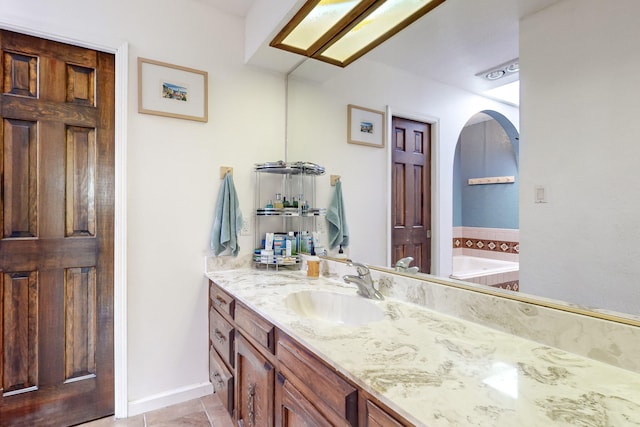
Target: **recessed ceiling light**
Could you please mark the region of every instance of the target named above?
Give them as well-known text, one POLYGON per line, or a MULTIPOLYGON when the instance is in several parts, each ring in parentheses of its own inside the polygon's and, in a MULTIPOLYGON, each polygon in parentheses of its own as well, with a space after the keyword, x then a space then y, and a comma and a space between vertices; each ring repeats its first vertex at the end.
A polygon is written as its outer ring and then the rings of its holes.
POLYGON ((510 61, 496 66, 489 69, 480 73, 476 74, 476 76, 485 78, 485 79, 493 81, 501 78, 508 74, 513 74, 519 72, 519 59, 517 58, 510 61))
POLYGON ((519 62, 517 61, 512 63, 511 63, 505 67, 505 71, 509 72, 510 73, 518 72, 519 70, 519 62))
POLYGON ((496 80, 504 76, 505 75, 505 71, 503 70, 495 70, 488 73, 487 73, 485 77, 490 80, 496 80))

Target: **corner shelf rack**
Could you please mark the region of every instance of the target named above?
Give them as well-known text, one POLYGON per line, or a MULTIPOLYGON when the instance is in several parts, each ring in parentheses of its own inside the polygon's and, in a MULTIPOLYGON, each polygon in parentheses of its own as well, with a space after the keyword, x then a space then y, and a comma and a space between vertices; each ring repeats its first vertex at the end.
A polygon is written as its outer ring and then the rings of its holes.
POLYGON ((260 250, 264 248, 265 233, 270 232, 278 234, 287 234, 292 231, 297 236, 298 248, 300 250, 300 238, 305 230, 310 233, 317 230, 316 222, 318 217, 326 215, 326 208, 317 208, 315 204, 316 186, 316 177, 325 173, 324 167, 308 162, 286 163, 282 161, 257 164, 255 165, 256 187, 254 204, 255 208, 254 247, 254 265, 258 268, 282 267, 299 268, 300 258, 298 254, 287 257, 276 253, 271 259, 260 256, 260 250), (288 201, 295 206, 277 206, 277 194, 282 195, 282 202, 288 201))

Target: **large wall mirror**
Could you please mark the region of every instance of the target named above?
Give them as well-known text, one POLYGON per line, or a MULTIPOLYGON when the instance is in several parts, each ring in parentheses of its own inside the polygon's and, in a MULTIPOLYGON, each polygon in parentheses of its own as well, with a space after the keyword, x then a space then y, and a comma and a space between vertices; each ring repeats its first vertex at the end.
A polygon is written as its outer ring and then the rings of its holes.
MULTIPOLYGON (((640 244, 640 223, 637 219, 640 208, 640 188, 636 162, 640 155, 637 96, 629 97, 629 84, 636 88, 640 51, 624 48, 640 34, 631 17, 640 15, 640 2, 622 0, 614 6, 595 0, 550 0, 531 2, 520 0, 490 0, 485 5, 504 6, 517 13, 532 3, 542 4, 540 10, 529 10, 516 21, 515 38, 512 42, 520 59, 520 109, 499 103, 419 77, 380 62, 376 50, 338 72, 310 59, 289 77, 289 158, 314 161, 325 166, 329 174, 341 174, 350 223, 351 237, 350 256, 356 260, 391 269, 388 259, 389 157, 388 150, 346 144, 346 104, 363 105, 395 115, 433 122, 435 130, 434 139, 433 253, 432 269, 439 277, 449 277, 452 269, 453 209, 453 167, 457 140, 466 122, 478 111, 493 110, 508 118, 520 132, 517 164, 519 195, 518 208, 520 284, 527 294, 565 302, 567 307, 628 320, 632 325, 640 323, 640 244), (543 187, 548 197, 543 203, 536 203, 535 190, 543 187), (615 79, 611 74, 611 64, 615 64, 615 79)), ((464 23, 465 0, 449 0, 415 24, 430 24, 432 20, 464 23)), ((414 53, 426 51, 440 38, 424 39, 409 33, 403 42, 412 43, 414 53)), ((318 199, 329 199, 331 187, 319 184, 318 199)))

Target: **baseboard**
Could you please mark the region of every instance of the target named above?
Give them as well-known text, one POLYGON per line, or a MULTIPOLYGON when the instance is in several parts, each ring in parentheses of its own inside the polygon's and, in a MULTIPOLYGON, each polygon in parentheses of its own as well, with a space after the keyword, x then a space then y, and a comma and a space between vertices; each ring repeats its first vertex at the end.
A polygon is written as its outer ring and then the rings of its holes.
POLYGON ((129 402, 128 405, 128 417, 130 417, 154 410, 191 400, 213 393, 213 385, 209 382, 196 384, 168 391, 129 402))

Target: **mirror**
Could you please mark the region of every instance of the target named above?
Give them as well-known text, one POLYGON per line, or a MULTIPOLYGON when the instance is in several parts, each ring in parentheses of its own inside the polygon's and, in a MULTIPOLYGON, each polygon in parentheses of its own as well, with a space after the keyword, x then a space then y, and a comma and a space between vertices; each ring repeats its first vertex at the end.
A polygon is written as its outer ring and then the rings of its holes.
MULTIPOLYGON (((452 241, 452 171, 456 141, 466 121, 476 113, 486 109, 499 111, 521 131, 520 172, 520 293, 516 298, 536 295, 568 303, 564 306, 595 313, 611 313, 638 325, 640 314, 638 278, 640 228, 636 220, 640 205, 640 194, 634 177, 639 144, 633 139, 640 131, 636 118, 640 108, 628 94, 627 83, 636 82, 640 53, 624 47, 640 35, 629 20, 640 12, 640 6, 632 1, 614 9, 603 2, 563 0, 523 18, 519 24, 521 110, 401 71, 375 60, 375 51, 341 70, 327 69, 325 65, 307 61, 292 74, 289 89, 289 159, 309 159, 326 167, 329 174, 341 174, 352 241, 347 252, 352 259, 389 269, 389 168, 388 145, 383 149, 347 145, 346 140, 346 104, 355 104, 379 110, 386 107, 387 120, 393 115, 430 122, 435 125, 433 217, 433 272, 444 278, 451 273, 452 241), (534 189, 539 186, 548 191, 548 204, 534 202, 534 189), (570 35, 563 21, 569 17, 573 20, 570 35), (616 78, 611 77, 610 64, 616 64, 616 78), (325 74, 325 78, 315 80, 307 76, 325 74), (598 51, 598 61, 590 56, 598 51)), ((329 200, 331 186, 318 182, 318 201, 329 200)), ((505 7, 519 7, 521 0, 502 0, 505 7)), ((446 22, 457 22, 456 16, 446 22)))

